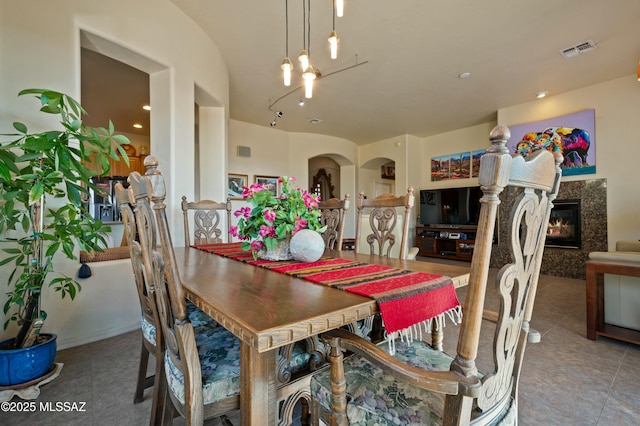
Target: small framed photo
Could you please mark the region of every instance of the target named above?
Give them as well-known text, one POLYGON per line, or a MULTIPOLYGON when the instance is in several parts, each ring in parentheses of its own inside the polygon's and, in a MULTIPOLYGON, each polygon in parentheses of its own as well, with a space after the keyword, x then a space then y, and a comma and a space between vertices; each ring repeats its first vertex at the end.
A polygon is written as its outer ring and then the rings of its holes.
POLYGON ((254 183, 260 184, 264 186, 276 196, 278 195, 278 176, 264 176, 254 175, 254 183))
POLYGON ((227 185, 228 189, 227 193, 229 199, 242 199, 243 187, 248 186, 248 175, 235 174, 229 173, 228 176, 228 183, 227 185))

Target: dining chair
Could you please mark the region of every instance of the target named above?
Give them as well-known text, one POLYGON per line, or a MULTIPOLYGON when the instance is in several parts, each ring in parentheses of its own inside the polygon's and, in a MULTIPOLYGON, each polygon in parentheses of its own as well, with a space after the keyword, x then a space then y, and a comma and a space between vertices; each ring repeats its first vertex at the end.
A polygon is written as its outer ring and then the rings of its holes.
POLYGON ((344 228, 344 224, 350 204, 349 194, 345 194, 345 198, 341 200, 337 198, 332 198, 318 203, 318 207, 321 213, 320 220, 321 225, 327 227, 325 231, 322 235, 326 248, 341 250, 342 246, 344 228))
POLYGON ((186 196, 182 196, 181 206, 183 213, 185 241, 185 247, 191 246, 190 237, 190 216, 189 212, 193 212, 193 216, 194 230, 193 234, 194 238, 194 244, 202 244, 217 243, 225 241, 230 242, 230 235, 228 232, 231 221, 231 202, 229 199, 225 204, 210 200, 203 200, 192 202, 187 201, 186 196), (226 211, 226 222, 225 239, 221 238, 223 230, 220 226, 222 218, 221 218, 223 211, 226 211))
POLYGON ((133 171, 128 178, 136 204, 135 213, 144 266, 145 276, 155 290, 154 294, 163 343, 162 352, 156 361, 163 366, 162 379, 155 384, 159 394, 159 405, 163 408, 160 423, 171 423, 176 412, 185 418, 185 423, 191 425, 202 425, 205 419, 221 416, 240 407, 240 345, 239 340, 223 327, 208 327, 197 330, 189 319, 186 302, 175 259, 164 203, 166 195, 164 179, 157 169, 157 160, 147 158, 148 170, 145 176, 133 171), (158 246, 152 249, 157 234, 158 246))
MULTIPOLYGON (((409 252, 407 246, 411 211, 414 205, 413 189, 410 185, 405 195, 397 196, 390 194, 383 194, 371 199, 366 198, 364 192, 360 192, 357 202, 357 214, 355 244, 355 253, 363 251, 362 245, 368 244, 370 253, 382 256, 392 257, 392 249, 397 248, 396 244, 399 233, 400 241, 399 251, 397 256, 401 259, 407 259, 409 252), (363 241, 360 237, 363 232, 372 232, 363 236, 363 241)), ((416 256, 412 252, 412 257, 416 256)))
POLYGON ((479 178, 483 192, 478 230, 455 356, 449 356, 419 340, 396 342, 395 354, 391 355, 386 344, 377 346, 342 329, 328 332, 321 337, 330 347, 330 368, 314 375, 311 382, 312 418, 316 425, 322 415, 333 425, 396 424, 437 424, 448 425, 471 424, 517 424, 518 385, 526 344, 540 341, 540 335, 529 327, 533 309, 550 212, 560 184, 562 155, 544 150, 538 151, 525 158, 510 155, 506 145, 511 133, 506 126, 497 126, 490 134, 491 146, 482 157, 479 178), (494 286, 487 286, 494 230, 501 193, 507 187, 518 195, 511 209, 508 236, 511 258, 498 272, 494 286), (495 313, 485 309, 485 297, 490 291, 501 302, 495 313), (490 345, 483 344, 482 354, 488 357, 477 362, 482 326, 488 327, 484 332, 492 340, 490 345), (356 355, 343 359, 343 350, 351 351, 356 355), (490 365, 487 370, 480 372, 477 364, 490 365))
MULTIPOLYGON (((162 333, 157 332, 160 328, 154 295, 155 289, 145 278, 144 264, 142 258, 142 248, 138 238, 138 233, 134 211, 135 201, 131 188, 125 188, 119 181, 114 188, 118 207, 120 211, 123 225, 123 239, 128 247, 138 296, 142 313, 141 320, 142 342, 137 381, 134 397, 134 403, 142 402, 145 389, 154 386, 156 377, 161 377, 163 364, 156 362, 156 370, 154 375, 147 377, 147 370, 150 353, 160 360, 162 344, 162 333)), ((187 307, 188 316, 196 331, 203 329, 216 327, 218 324, 189 301, 187 307)), ((152 399, 151 424, 155 424, 155 417, 159 409, 157 387, 154 387, 154 393, 152 399)), ((148 239, 148 248, 156 248, 155 235, 150 235, 148 239)), ((147 214, 144 220, 151 220, 152 216, 147 214)))

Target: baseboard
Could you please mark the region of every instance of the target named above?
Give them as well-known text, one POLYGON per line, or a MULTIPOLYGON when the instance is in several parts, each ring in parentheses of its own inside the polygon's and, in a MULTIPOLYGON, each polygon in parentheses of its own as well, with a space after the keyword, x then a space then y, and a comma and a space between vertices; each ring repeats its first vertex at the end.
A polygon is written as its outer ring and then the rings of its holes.
POLYGON ((109 329, 83 336, 79 336, 72 338, 64 338, 64 336, 58 335, 57 344, 57 349, 62 350, 94 342, 129 332, 140 328, 140 322, 139 320, 135 323, 115 328, 109 329))

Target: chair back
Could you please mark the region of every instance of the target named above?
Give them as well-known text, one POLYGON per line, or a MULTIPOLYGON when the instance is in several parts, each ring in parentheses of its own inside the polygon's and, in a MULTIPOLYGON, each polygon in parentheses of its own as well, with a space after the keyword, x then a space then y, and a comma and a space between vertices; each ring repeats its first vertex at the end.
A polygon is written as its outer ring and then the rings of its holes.
POLYGON ((492 346, 493 368, 488 371, 484 370, 478 395, 472 407, 463 395, 447 395, 444 416, 445 423, 457 424, 456 419, 476 419, 494 416, 516 403, 518 381, 526 343, 539 340, 539 334, 528 330, 534 303, 550 213, 559 188, 561 177, 562 154, 541 150, 529 155, 526 159, 519 155, 510 155, 506 146, 511 132, 504 126, 497 126, 490 134, 492 145, 482 157, 479 180, 483 193, 467 294, 463 306, 463 319, 460 330, 456 356, 450 369, 468 377, 477 376, 476 358, 478 353, 481 325, 483 319, 496 323, 492 346), (494 286, 487 288, 489 267, 496 217, 500 203, 499 195, 507 185, 518 194, 511 209, 507 239, 512 259, 500 269, 494 286), (484 309, 486 292, 494 292, 500 301, 499 309, 494 313, 484 309))
POLYGON ((397 241, 396 229, 401 229, 401 238, 399 254, 399 259, 405 259, 407 255, 408 236, 411 211, 414 205, 413 187, 409 187, 406 194, 402 196, 396 196, 392 194, 383 194, 371 199, 366 199, 363 192, 360 192, 357 202, 357 215, 355 245, 355 252, 358 253, 361 233, 370 231, 372 232, 365 237, 370 249, 370 254, 377 254, 383 256, 391 257, 391 251, 397 241), (368 212, 368 227, 364 222, 363 217, 368 212), (368 229, 363 232, 363 228, 368 229))
MULTIPOLYGON (((164 340, 165 360, 159 359, 155 362, 166 362, 168 358, 184 379, 184 403, 170 390, 170 398, 180 414, 184 416, 186 424, 202 424, 204 417, 201 370, 193 327, 187 316, 186 301, 179 277, 164 204, 166 192, 164 179, 157 169, 157 160, 153 159, 156 164, 149 164, 147 173, 144 177, 137 172, 130 173, 129 180, 136 204, 136 216, 140 241, 143 248, 143 260, 149 281, 154 284, 159 323, 160 323, 164 340), (145 250, 144 247, 154 247, 154 239, 157 234, 161 248, 157 250, 145 250)), ((145 165, 152 162, 148 157, 145 161, 145 165)))
POLYGON ((322 214, 319 219, 322 226, 326 226, 326 230, 322 235, 326 248, 341 250, 342 244, 345 218, 350 205, 349 194, 345 194, 345 198, 342 200, 336 198, 332 198, 318 203, 318 207, 322 214))
MULTIPOLYGON (((126 242, 129 249, 132 266, 143 318, 143 327, 149 328, 148 332, 152 334, 152 338, 145 337, 146 342, 154 348, 162 348, 162 334, 157 332, 160 326, 157 320, 157 311, 154 293, 155 289, 153 283, 145 279, 147 273, 143 259, 143 250, 151 251, 155 248, 155 234, 142 241, 146 245, 143 247, 138 239, 138 231, 136 218, 132 206, 136 206, 131 188, 125 188, 119 181, 115 186, 116 201, 121 214, 123 226, 123 238, 126 242)), ((152 217, 150 211, 140 214, 143 223, 148 222, 152 217)), ((146 229, 147 225, 141 225, 146 229)))
POLYGON ((231 203, 228 199, 226 203, 220 203, 210 200, 202 200, 194 202, 188 202, 186 196, 182 196, 181 209, 182 207, 184 222, 185 246, 188 247, 191 245, 190 238, 190 223, 189 212, 193 211, 194 234, 194 240, 193 244, 206 244, 223 242, 221 225, 221 213, 226 210, 226 237, 223 241, 230 242, 230 235, 228 232, 231 221, 231 203))

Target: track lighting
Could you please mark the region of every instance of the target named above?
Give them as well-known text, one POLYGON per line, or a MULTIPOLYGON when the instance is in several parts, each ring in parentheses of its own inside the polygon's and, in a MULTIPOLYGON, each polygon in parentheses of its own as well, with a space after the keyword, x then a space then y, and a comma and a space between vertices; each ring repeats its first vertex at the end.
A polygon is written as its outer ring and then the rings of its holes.
POLYGON ((301 107, 305 105, 305 101, 302 99, 300 99, 298 103, 301 107))
POLYGON ((271 127, 275 127, 277 124, 276 120, 274 119, 270 124, 271 127))
POLYGON ((277 111, 276 114, 277 117, 280 118, 284 115, 283 114, 281 111, 277 111))

